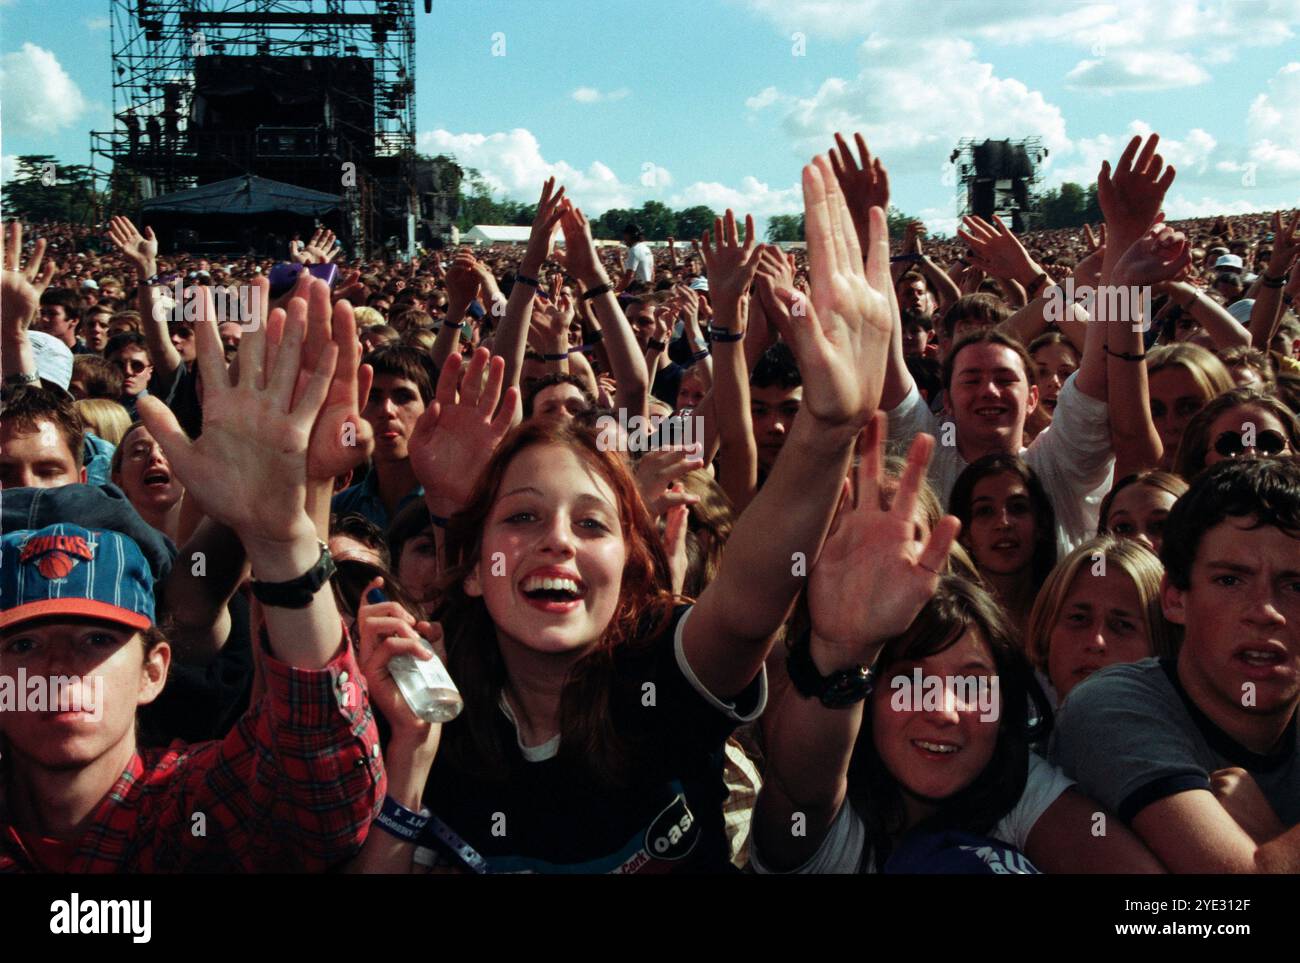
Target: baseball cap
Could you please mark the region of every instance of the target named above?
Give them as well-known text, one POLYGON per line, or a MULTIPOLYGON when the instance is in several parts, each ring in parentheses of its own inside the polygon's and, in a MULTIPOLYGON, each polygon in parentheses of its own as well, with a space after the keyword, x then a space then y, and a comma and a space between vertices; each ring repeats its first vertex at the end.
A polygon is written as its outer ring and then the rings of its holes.
POLYGON ((148 563, 135 541, 115 531, 87 529, 75 524, 57 524, 34 530, 6 532, 0 539, 0 629, 34 619, 52 616, 90 617, 118 623, 139 630, 148 629, 154 622, 153 583, 148 563))
POLYGON ((1227 270, 1241 272, 1244 266, 1241 256, 1230 254, 1226 254, 1219 257, 1214 264, 1214 269, 1217 271, 1227 270))
POLYGON ((934 832, 913 832, 904 837, 886 862, 882 872, 892 874, 1041 874, 1016 847, 997 839, 957 830, 934 832))
POLYGON ((87 278, 81 281, 80 287, 83 289, 90 289, 99 290, 99 284, 93 279, 87 278))
POLYGON ((61 390, 66 394, 71 378, 73 367, 73 354, 65 342, 44 332, 28 330, 27 335, 36 366, 36 374, 46 383, 61 390))
POLYGON ((1248 324, 1255 300, 1243 298, 1235 302, 1227 308, 1228 313, 1234 317, 1237 321, 1244 325, 1248 324))

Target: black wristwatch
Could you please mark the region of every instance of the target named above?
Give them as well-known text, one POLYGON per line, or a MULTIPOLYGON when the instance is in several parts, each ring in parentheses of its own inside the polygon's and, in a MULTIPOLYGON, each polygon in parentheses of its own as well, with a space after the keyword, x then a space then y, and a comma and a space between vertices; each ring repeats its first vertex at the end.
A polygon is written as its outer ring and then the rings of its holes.
POLYGON ((871 694, 874 688, 874 670, 871 666, 860 665, 825 676, 820 673, 811 657, 810 638, 806 634, 792 643, 787 659, 787 672, 795 688, 804 698, 818 698, 825 707, 833 709, 847 708, 861 701, 871 694))
POLYGON ((269 582, 254 580, 250 584, 253 596, 264 605, 293 609, 302 609, 307 607, 320 589, 336 570, 327 543, 320 542, 321 554, 314 566, 301 576, 285 582, 269 582))

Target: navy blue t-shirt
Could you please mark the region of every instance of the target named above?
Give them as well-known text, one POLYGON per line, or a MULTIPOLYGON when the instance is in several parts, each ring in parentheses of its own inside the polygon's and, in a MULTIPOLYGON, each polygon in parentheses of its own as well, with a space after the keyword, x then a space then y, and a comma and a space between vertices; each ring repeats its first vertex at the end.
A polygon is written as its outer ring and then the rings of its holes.
MULTIPOLYGON (((612 789, 602 785, 581 765, 557 755, 558 738, 545 746, 522 750, 508 710, 499 712, 500 740, 507 748, 507 778, 498 781, 453 766, 442 752, 436 759, 423 799, 434 816, 481 857, 487 872, 611 873, 734 872, 721 808, 727 795, 723 777, 723 745, 736 726, 759 716, 766 701, 766 677, 762 671, 730 706, 705 693, 681 654, 680 633, 691 606, 677 606, 666 629, 645 646, 627 648, 616 659, 618 681, 610 710, 621 732, 629 733, 637 748, 630 784, 612 789)), ((437 864, 463 865, 442 845, 436 850, 437 864)))

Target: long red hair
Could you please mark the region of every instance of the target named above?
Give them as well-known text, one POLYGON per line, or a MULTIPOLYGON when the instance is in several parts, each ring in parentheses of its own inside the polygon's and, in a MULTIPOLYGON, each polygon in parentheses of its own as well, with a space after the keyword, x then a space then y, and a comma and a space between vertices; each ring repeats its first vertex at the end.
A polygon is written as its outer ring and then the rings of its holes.
POLYGON ((601 637, 572 667, 560 701, 561 756, 584 763, 600 781, 614 786, 625 782, 635 750, 625 734, 616 731, 612 706, 623 698, 639 698, 640 690, 624 692, 615 672, 615 653, 626 647, 644 644, 664 629, 674 606, 668 563, 657 531, 621 454, 601 449, 596 430, 572 422, 528 422, 513 430, 497 449, 463 510, 453 516, 446 529, 446 560, 437 617, 445 633, 451 674, 465 696, 464 720, 447 727, 442 750, 457 768, 505 778, 505 748, 499 740, 499 700, 507 680, 494 625, 483 598, 467 595, 463 583, 480 562, 483 532, 509 466, 518 454, 536 445, 563 445, 599 473, 614 491, 627 555, 615 612, 601 637))

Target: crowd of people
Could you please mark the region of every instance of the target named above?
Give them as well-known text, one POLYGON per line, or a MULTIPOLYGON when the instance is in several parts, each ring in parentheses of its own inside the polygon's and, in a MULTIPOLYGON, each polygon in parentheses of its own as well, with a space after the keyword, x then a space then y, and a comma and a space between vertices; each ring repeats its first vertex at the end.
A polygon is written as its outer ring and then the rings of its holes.
POLYGON ((653 248, 630 223, 621 247, 600 246, 564 187, 545 183, 526 245, 425 251, 410 261, 345 263, 330 230, 291 242, 286 261, 162 253, 152 230, 119 215, 97 229, 11 223, 5 227, 0 344, 4 389, 0 426, 0 871, 162 871, 955 873, 1300 872, 1300 213, 1164 222, 1161 206, 1176 173, 1158 154, 1158 137, 1136 138, 1097 174, 1103 225, 1016 235, 998 219, 965 218, 957 239, 930 242, 920 222, 890 243, 888 171, 860 136, 836 145, 802 169, 806 246, 764 245, 730 210, 700 239, 653 248), (445 664, 464 711, 437 717, 410 687, 434 659, 445 664))

